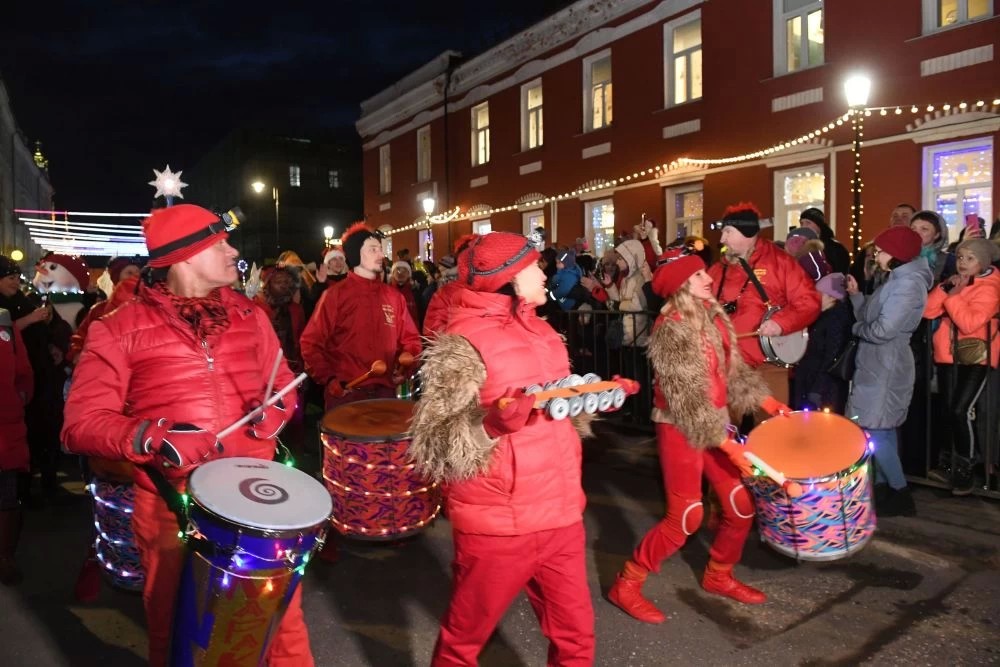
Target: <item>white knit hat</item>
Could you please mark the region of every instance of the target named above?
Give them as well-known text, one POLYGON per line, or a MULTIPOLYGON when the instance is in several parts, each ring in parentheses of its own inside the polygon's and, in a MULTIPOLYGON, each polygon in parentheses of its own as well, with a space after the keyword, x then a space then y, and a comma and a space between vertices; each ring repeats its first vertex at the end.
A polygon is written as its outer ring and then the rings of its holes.
POLYGON ((327 252, 324 256, 323 261, 324 264, 328 263, 332 258, 338 256, 342 258, 346 258, 343 250, 337 247, 334 247, 327 252))
POLYGON ((390 274, 395 272, 397 268, 402 268, 412 275, 412 268, 408 262, 402 261, 396 261, 391 268, 390 274))

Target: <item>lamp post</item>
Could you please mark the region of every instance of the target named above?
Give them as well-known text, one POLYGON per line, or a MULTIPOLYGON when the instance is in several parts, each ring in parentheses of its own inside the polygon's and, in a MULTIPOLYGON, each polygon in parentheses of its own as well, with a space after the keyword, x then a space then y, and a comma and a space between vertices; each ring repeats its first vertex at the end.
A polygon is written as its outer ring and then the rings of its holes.
MULTIPOLYGON (((279 190, 277 186, 272 186, 272 196, 274 204, 275 218, 276 247, 279 252, 281 248, 280 241, 280 226, 279 211, 280 205, 279 190)), ((266 186, 263 182, 258 180, 253 182, 251 186, 256 193, 260 194, 265 190, 266 186)))
POLYGON ((433 237, 431 216, 435 209, 436 205, 436 200, 430 196, 422 200, 422 205, 426 218, 427 239, 425 245, 425 259, 428 261, 433 261, 432 255, 433 251, 433 237))
POLYGON ((845 80, 844 88, 850 112, 853 135, 852 153, 854 161, 854 169, 851 184, 853 202, 852 207, 852 258, 860 252, 861 246, 861 228, 863 208, 861 197, 861 191, 863 187, 861 176, 861 153, 863 130, 864 109, 867 103, 871 87, 871 79, 863 75, 852 75, 845 80))
POLYGON ((328 225, 323 227, 324 243, 324 250, 331 248, 334 230, 333 226, 328 225))

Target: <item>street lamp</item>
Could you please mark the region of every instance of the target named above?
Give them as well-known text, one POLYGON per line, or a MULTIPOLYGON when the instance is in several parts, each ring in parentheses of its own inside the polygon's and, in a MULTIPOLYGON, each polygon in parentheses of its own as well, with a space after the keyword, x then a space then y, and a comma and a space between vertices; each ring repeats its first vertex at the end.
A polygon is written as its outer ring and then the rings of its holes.
POLYGON ((324 248, 327 249, 332 245, 332 241, 334 233, 334 229, 333 226, 328 225, 323 227, 324 243, 324 248))
MULTIPOLYGON (((272 196, 274 203, 275 217, 276 246, 279 252, 281 248, 280 241, 280 233, 279 210, 280 206, 279 191, 278 187, 274 186, 272 189, 272 196)), ((252 182, 251 186, 255 193, 260 194, 265 190, 266 184, 259 180, 252 182)))
POLYGON ((871 79, 865 75, 856 74, 847 78, 844 84, 845 94, 850 110, 851 121, 854 134, 853 139, 852 152, 854 160, 854 169, 851 185, 853 199, 851 232, 852 236, 852 258, 860 252, 861 246, 861 227, 863 208, 861 201, 861 191, 863 187, 861 179, 861 152, 863 133, 864 106, 866 106, 871 88, 871 79))
POLYGON ((436 200, 431 197, 426 197, 421 201, 426 218, 426 229, 425 254, 424 259, 428 261, 432 261, 433 247, 433 233, 431 225, 431 216, 435 209, 436 205, 436 200))

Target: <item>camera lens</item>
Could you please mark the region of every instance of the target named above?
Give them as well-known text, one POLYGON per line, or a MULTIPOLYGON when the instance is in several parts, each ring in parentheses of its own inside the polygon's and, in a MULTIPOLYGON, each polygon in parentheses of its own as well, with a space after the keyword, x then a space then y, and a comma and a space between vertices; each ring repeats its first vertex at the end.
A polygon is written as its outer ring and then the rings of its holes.
POLYGON ((723 308, 725 313, 729 315, 734 314, 737 308, 737 304, 734 300, 723 304, 723 308))

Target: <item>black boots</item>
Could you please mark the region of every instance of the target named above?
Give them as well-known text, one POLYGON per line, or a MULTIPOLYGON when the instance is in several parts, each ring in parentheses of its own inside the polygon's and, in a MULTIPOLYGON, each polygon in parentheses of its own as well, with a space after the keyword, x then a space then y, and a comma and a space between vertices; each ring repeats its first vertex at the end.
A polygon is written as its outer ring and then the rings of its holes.
POLYGON ((884 495, 880 494, 882 498, 877 498, 876 507, 876 512, 878 517, 907 516, 911 517, 916 515, 916 510, 911 491, 908 486, 898 490, 887 487, 884 495))
POLYGON ((957 455, 954 456, 954 464, 952 472, 952 494, 956 496, 963 496, 970 495, 975 485, 974 479, 973 460, 957 455))
POLYGON ((0 583, 10 586, 20 583, 23 578, 14 558, 21 528, 22 514, 20 509, 0 511, 0 583))
POLYGON ((953 455, 951 451, 939 451, 938 466, 928 471, 927 475, 928 479, 944 484, 951 485, 952 481, 953 461, 953 455))

